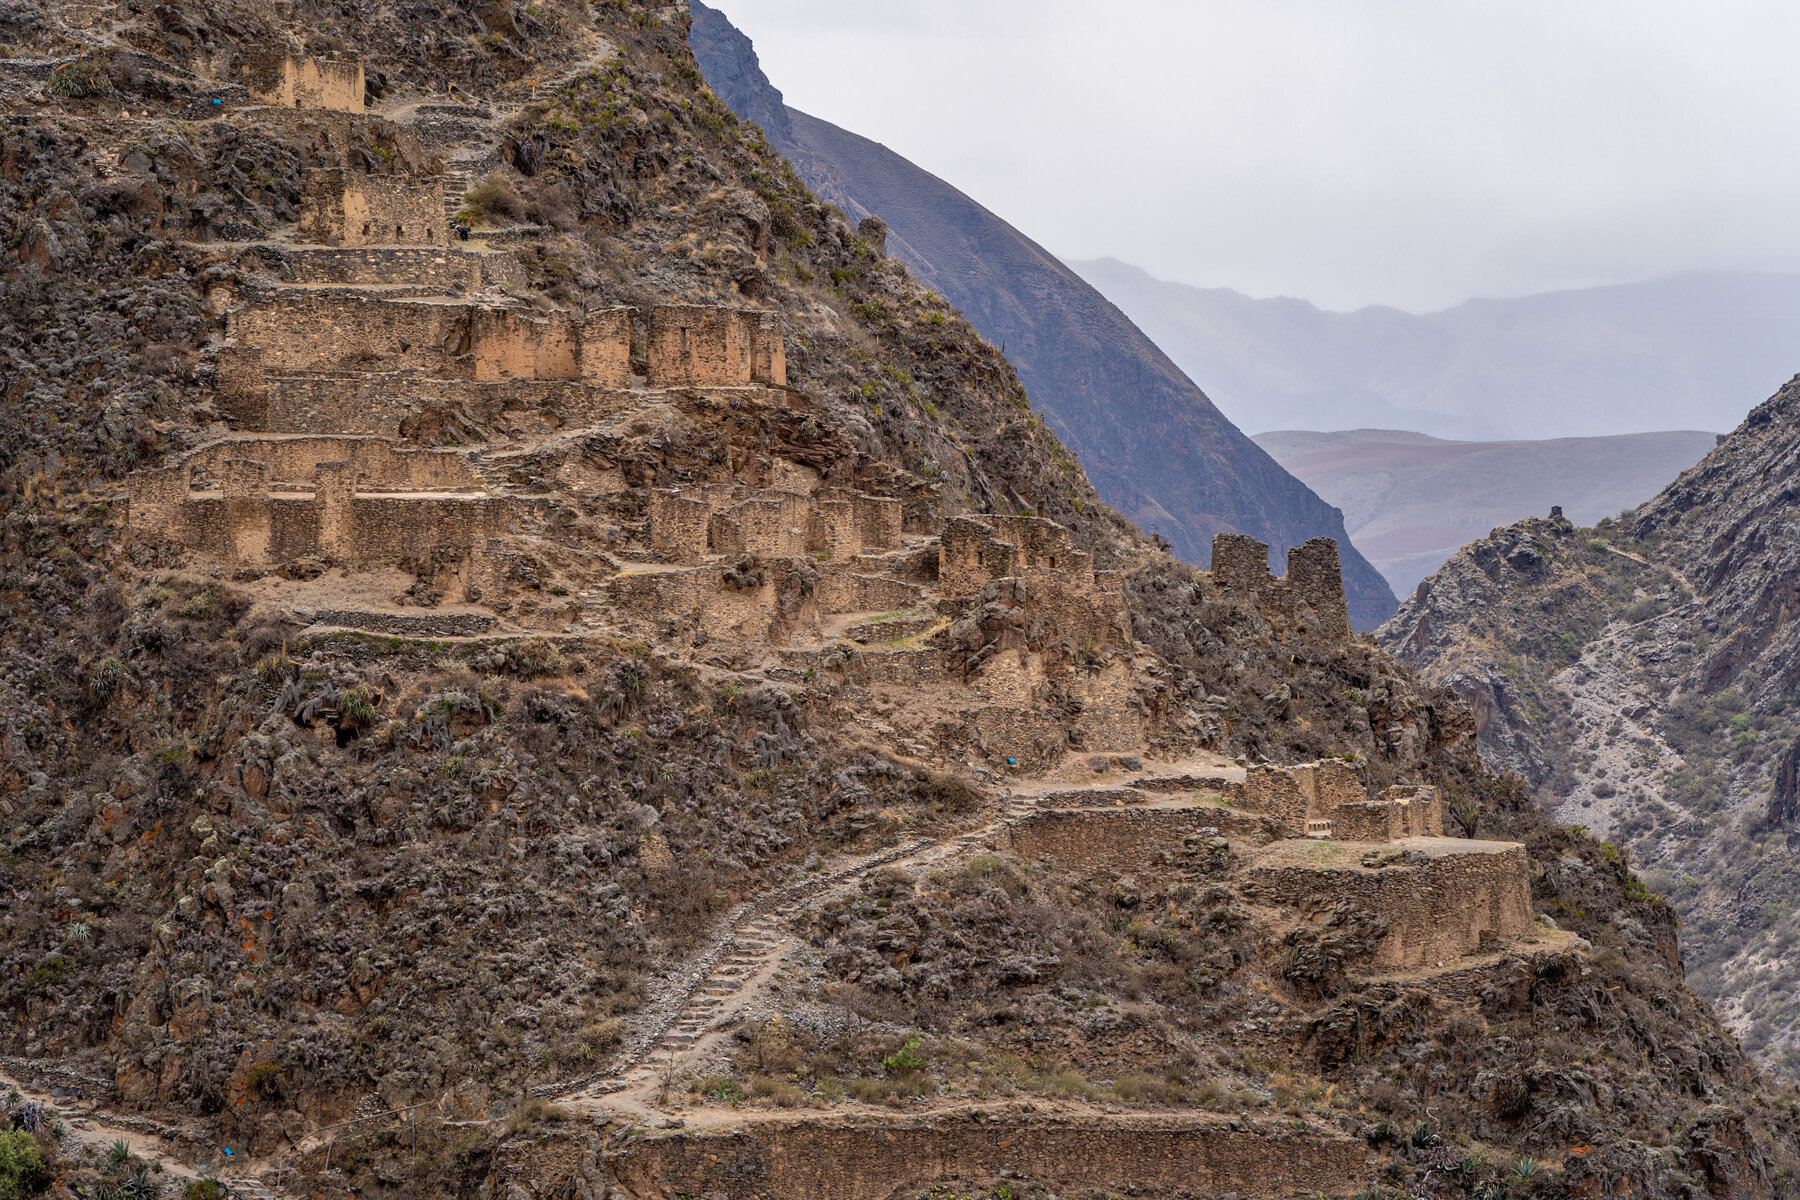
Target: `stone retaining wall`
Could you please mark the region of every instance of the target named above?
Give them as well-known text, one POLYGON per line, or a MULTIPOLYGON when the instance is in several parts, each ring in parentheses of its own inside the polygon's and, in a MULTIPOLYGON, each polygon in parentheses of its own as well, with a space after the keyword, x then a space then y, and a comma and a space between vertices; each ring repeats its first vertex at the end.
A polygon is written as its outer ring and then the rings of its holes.
POLYGON ((1100 1124, 941 1123, 846 1126, 824 1122, 764 1123, 760 1128, 708 1135, 673 1134, 643 1139, 608 1157, 612 1178, 632 1197, 725 1197, 731 1200, 889 1200, 944 1180, 991 1180, 1006 1170, 1061 1191, 1171 1190, 1255 1200, 1308 1194, 1346 1196, 1370 1175, 1366 1145, 1322 1130, 1266 1128, 1233 1131, 1222 1119, 1192 1122, 1119 1120, 1100 1124))
POLYGON ((270 566, 321 555, 357 566, 418 561, 444 549, 465 557, 486 548, 487 540, 516 526, 526 502, 478 494, 357 495, 354 489, 355 469, 349 462, 316 463, 311 495, 272 491, 267 463, 232 458, 220 464, 220 490, 191 494, 181 469, 145 472, 136 478, 127 511, 128 529, 165 536, 197 552, 239 565, 270 566))
POLYGON ((522 288, 529 280, 512 254, 476 251, 447 246, 431 249, 396 247, 285 247, 281 256, 294 283, 357 285, 410 285, 445 291, 456 288, 474 291, 497 283, 522 288))
POLYGON ((1218 806, 1198 805, 1170 808, 1142 808, 1128 807, 1038 811, 1011 823, 1004 838, 1008 847, 1020 857, 1043 860, 1077 873, 1111 872, 1120 875, 1203 869, 1211 866, 1215 853, 1209 840, 1221 837, 1262 845, 1281 836, 1267 819, 1218 806))
POLYGON ((583 428, 596 425, 638 404, 631 393, 568 381, 514 380, 485 381, 436 379, 423 376, 373 372, 316 373, 304 376, 263 375, 258 368, 251 371, 252 382, 246 386, 223 378, 244 357, 256 354, 227 347, 220 355, 222 406, 239 429, 275 433, 336 433, 413 439, 417 428, 432 425, 432 414, 487 424, 510 412, 531 412, 559 427, 583 428))
MULTIPOLYGON (((203 446, 185 457, 180 464, 190 470, 188 490, 207 490, 216 485, 228 460, 247 459, 267 463, 273 490, 309 489, 318 464, 341 461, 351 463, 361 490, 433 491, 472 488, 480 485, 467 454, 451 450, 399 449, 383 438, 351 436, 304 436, 258 439, 236 439, 203 446)), ((128 492, 134 499, 139 495, 139 479, 135 476, 127 481, 128 492)))

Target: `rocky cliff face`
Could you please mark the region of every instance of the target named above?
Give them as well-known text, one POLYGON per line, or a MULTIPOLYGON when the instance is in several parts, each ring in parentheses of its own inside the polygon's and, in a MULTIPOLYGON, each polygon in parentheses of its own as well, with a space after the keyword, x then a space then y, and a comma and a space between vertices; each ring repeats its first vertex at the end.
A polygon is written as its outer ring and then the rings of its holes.
POLYGON ((1703 1004, 1673 979, 1674 918, 1603 845, 1551 823, 1475 760, 1467 708, 1344 631, 1325 544, 1309 546, 1294 579, 1267 579, 1254 545, 1210 575, 1173 560, 1099 502, 996 352, 905 270, 823 205, 700 83, 679 7, 263 5, 7 8, 0 155, 0 338, 9 428, 0 495, 0 991, 6 1187, 71 1196, 220 1195, 329 1196, 775 1194, 1029 1194, 1186 1187, 1270 1200, 1295 1191, 1594 1195, 1624 1178, 1645 1196, 1789 1194, 1795 1123, 1703 1004), (472 228, 468 242, 389 217, 439 193, 472 228), (317 197, 385 197, 360 224, 317 197), (1071 1129, 1105 1155, 1070 1156, 1071 1129))
POLYGON ((1800 387, 1789 383, 1696 465, 1638 510, 1586 530, 1557 517, 1524 521, 1474 543, 1427 581, 1379 635, 1384 646, 1430 678, 1459 690, 1475 710, 1483 758, 1526 776, 1545 805, 1626 849, 1684 914, 1691 976, 1761 1056, 1793 1070, 1795 997, 1788 953, 1800 878, 1793 865, 1795 724, 1791 704, 1797 662, 1792 597, 1800 583, 1800 559, 1786 550, 1783 531, 1793 525, 1800 387))
POLYGON ((961 310, 990 343, 1004 348, 1036 406, 1045 413, 1107 502, 1144 528, 1167 537, 1179 557, 1205 565, 1214 533, 1237 530, 1257 537, 1279 552, 1318 535, 1340 542, 1353 617, 1359 628, 1372 628, 1394 611, 1393 593, 1379 573, 1350 547, 1341 515, 1244 436, 1123 313, 1049 253, 951 186, 876 143, 786 106, 763 74, 748 40, 718 11, 696 4, 692 44, 711 85, 739 116, 761 123, 769 138, 821 198, 840 206, 855 221, 874 213, 886 223, 889 250, 961 310))

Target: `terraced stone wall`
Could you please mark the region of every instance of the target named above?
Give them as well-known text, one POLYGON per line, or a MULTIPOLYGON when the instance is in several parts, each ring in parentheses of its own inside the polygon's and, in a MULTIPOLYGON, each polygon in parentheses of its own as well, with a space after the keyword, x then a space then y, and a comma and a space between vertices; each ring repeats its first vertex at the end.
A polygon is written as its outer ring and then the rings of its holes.
POLYGON ((1010 1171, 1061 1191, 1130 1189, 1273 1200, 1302 1194, 1349 1195, 1370 1172, 1366 1145, 1319 1130, 1264 1128, 1231 1131, 1223 1121, 1165 1122, 1113 1121, 1103 1125, 990 1123, 946 1122, 849 1126, 805 1121, 712 1135, 674 1135, 646 1138, 608 1157, 611 1174, 627 1195, 638 1197, 691 1196, 759 1197, 763 1200, 883 1200, 914 1193, 941 1179, 982 1180, 1010 1171))
POLYGON ((1012 823, 1006 835, 1008 847, 1021 857, 1046 861, 1067 869, 1089 874, 1108 873, 1127 875, 1205 872, 1222 866, 1226 850, 1214 840, 1227 837, 1259 845, 1270 841, 1276 833, 1265 819, 1224 808, 1199 804, 1180 808, 1111 808, 1047 810, 1033 813, 1012 823))
POLYGON ((272 566, 322 554, 358 566, 415 562, 442 550, 464 555, 486 547, 489 538, 508 531, 518 520, 521 501, 483 495, 391 496, 355 494, 355 468, 348 462, 316 463, 310 495, 273 491, 268 463, 232 458, 220 464, 218 492, 188 493, 181 469, 149 473, 128 506, 127 528, 168 537, 197 553, 241 565, 272 566))
POLYGON ((476 251, 443 246, 432 249, 348 246, 339 248, 294 247, 285 251, 283 261, 295 284, 406 285, 444 290, 455 288, 474 290, 498 283, 522 288, 529 281, 513 254, 476 251))
POLYGON ((735 586, 727 581, 724 566, 701 566, 683 570, 630 573, 615 577, 607 585, 612 608, 621 618, 663 638, 722 638, 784 644, 790 628, 816 624, 818 612, 816 596, 808 596, 795 577, 805 566, 781 559, 761 563, 762 580, 752 586, 735 586))
POLYGON ((276 433, 338 433, 432 440, 448 420, 468 419, 489 424, 507 413, 533 414, 553 427, 588 427, 620 413, 636 402, 628 393, 567 381, 501 380, 497 381, 451 380, 370 372, 318 372, 295 376, 267 375, 257 364, 257 352, 227 347, 220 352, 222 405, 235 425, 242 430, 276 433), (226 384, 224 376, 245 361, 251 365, 238 376, 253 381, 246 387, 226 384))
MULTIPOLYGON (((273 488, 311 487, 317 465, 341 460, 351 464, 363 490, 445 490, 475 487, 479 484, 466 454, 447 450, 400 449, 385 440, 369 437, 312 436, 222 442, 196 450, 183 461, 193 469, 189 487, 205 491, 228 459, 241 458, 267 463, 273 488)), ((128 491, 135 500, 138 488, 137 478, 128 479, 128 491)))
MULTIPOLYGON (((237 344, 257 353, 234 356, 221 381, 223 387, 253 394, 267 388, 269 373, 327 371, 415 371, 435 377, 495 381, 507 379, 581 380, 584 344, 591 339, 598 353, 604 337, 585 338, 582 319, 567 313, 539 315, 475 304, 394 300, 350 294, 281 292, 253 297, 228 316, 228 332, 237 344)), ((603 318, 616 332, 617 318, 603 318)))

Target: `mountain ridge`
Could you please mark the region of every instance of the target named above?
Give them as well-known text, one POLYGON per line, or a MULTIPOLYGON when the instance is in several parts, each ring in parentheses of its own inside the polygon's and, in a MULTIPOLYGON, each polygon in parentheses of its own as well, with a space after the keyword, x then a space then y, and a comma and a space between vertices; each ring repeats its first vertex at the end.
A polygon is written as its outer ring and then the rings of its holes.
POLYGON ((1254 438, 1288 469, 1345 512, 1346 527, 1403 597, 1468 541, 1556 502, 1578 523, 1590 523, 1640 504, 1711 449, 1718 435, 1695 430, 1525 441, 1452 441, 1406 431, 1358 429, 1338 432, 1270 431, 1254 438))
POLYGON ((1509 440, 1735 426, 1745 413, 1745 397, 1769 394, 1789 373, 1788 347, 1800 338, 1800 275, 1745 272, 1689 272, 1645 281, 1501 299, 1477 298, 1433 313, 1414 314, 1381 305, 1335 313, 1294 298, 1255 299, 1228 288, 1205 288, 1164 280, 1114 258, 1070 263, 1140 324, 1243 427, 1260 433, 1276 429, 1402 428, 1454 439, 1509 440))

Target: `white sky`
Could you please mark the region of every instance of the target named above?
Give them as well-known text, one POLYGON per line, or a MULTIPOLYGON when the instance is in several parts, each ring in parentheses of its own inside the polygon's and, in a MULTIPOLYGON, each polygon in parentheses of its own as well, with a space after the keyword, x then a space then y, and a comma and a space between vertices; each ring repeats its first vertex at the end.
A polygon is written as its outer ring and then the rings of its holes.
POLYGON ((1065 259, 1113 255, 1166 278, 1262 295, 1293 294, 1339 310, 1379 302, 1420 312, 1466 299, 1635 280, 1686 269, 1800 270, 1800 4, 1726 0, 1146 0, 1128 4, 1040 0, 709 0, 753 39, 766 72, 791 105, 879 141, 951 182, 1065 259))

